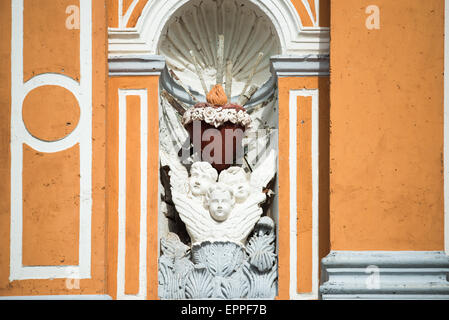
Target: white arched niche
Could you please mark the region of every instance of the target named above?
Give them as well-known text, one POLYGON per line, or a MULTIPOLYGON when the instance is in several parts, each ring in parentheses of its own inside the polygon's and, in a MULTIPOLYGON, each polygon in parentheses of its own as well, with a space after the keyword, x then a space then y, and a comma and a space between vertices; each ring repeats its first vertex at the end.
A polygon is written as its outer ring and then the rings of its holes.
MULTIPOLYGON (((264 57, 251 83, 258 86, 259 90, 254 94, 247 107, 257 106, 275 93, 276 80, 270 69, 270 58, 274 56, 279 57, 306 57, 329 54, 329 28, 311 27, 304 27, 295 8, 290 0, 150 0, 144 8, 135 28, 109 29, 109 60, 116 63, 110 70, 118 66, 119 72, 114 75, 130 74, 128 69, 124 74, 120 72, 128 67, 122 61, 128 57, 134 59, 156 56, 165 61, 167 66, 161 74, 161 87, 184 103, 191 105, 195 103, 176 80, 167 71, 172 69, 185 85, 199 101, 205 101, 205 96, 188 50, 192 50, 198 55, 208 87, 213 85, 216 71, 213 61, 217 34, 223 31, 225 38, 225 47, 233 47, 236 54, 225 57, 234 60, 235 66, 233 73, 232 94, 234 103, 238 99, 259 52, 263 51, 264 57), (234 28, 251 33, 251 37, 244 39, 234 28), (248 17, 247 24, 239 24, 239 17, 248 17), (203 15, 194 13, 197 7, 204 8, 203 15), (218 30, 221 24, 226 26, 225 30, 218 30), (182 23, 178 23, 180 16, 184 18, 182 23), (198 50, 204 50, 202 55, 198 50), (261 46, 260 41, 264 42, 261 46)), ((137 74, 142 74, 142 68, 134 63, 133 72, 137 67, 137 74)))
MULTIPOLYGON (((296 9, 290 0, 246 0, 246 2, 253 4, 269 18, 273 25, 279 37, 282 55, 292 55, 329 54, 329 29, 320 27, 304 27, 296 9)), ((157 54, 158 46, 162 31, 173 14, 186 4, 192 0, 150 0, 143 10, 135 28, 111 28, 108 30, 109 36, 109 57, 127 55, 152 54, 157 54)))

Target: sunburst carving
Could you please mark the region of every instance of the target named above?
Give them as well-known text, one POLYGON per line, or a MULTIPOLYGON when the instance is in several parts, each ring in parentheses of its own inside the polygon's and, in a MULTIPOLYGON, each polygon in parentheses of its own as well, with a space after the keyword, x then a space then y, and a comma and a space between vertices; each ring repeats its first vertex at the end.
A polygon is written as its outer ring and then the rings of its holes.
POLYGON ((218 60, 218 48, 217 43, 220 34, 224 35, 224 62, 232 61, 232 96, 240 96, 261 52, 264 54, 255 71, 251 84, 261 86, 271 77, 270 68, 270 57, 281 52, 279 41, 275 30, 271 23, 264 13, 249 1, 239 0, 193 0, 178 10, 167 24, 160 41, 159 54, 165 56, 168 68, 176 72, 177 76, 194 91, 204 94, 204 90, 198 77, 190 50, 195 55, 202 70, 206 84, 210 87, 216 83, 218 60))

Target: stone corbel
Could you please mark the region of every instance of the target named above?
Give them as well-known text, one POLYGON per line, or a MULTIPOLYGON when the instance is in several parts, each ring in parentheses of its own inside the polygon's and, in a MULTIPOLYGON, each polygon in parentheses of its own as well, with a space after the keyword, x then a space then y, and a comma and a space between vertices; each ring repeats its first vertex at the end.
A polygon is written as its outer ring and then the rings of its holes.
POLYGON ((165 57, 158 55, 128 55, 124 56, 117 56, 109 57, 108 61, 109 65, 109 76, 136 76, 161 75, 161 74, 165 67, 165 57))
POLYGON ((311 55, 296 56, 290 55, 283 55, 273 56, 271 59, 271 72, 279 77, 294 77, 317 76, 329 76, 330 70, 329 55, 317 55, 313 54, 311 55))
POLYGON ((334 251, 322 260, 322 267, 323 283, 320 288, 321 299, 371 299, 383 300, 400 299, 433 299, 445 300, 449 299, 449 257, 444 252, 434 251, 400 251, 396 252, 386 251, 334 251))

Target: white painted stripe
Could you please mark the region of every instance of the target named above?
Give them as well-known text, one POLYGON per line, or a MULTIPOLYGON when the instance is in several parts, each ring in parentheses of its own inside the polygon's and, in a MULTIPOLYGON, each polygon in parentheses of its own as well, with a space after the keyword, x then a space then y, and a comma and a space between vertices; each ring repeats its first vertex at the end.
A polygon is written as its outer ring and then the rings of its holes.
POLYGON ((130 18, 135 8, 139 1, 140 0, 134 0, 128 9, 126 13, 122 18, 122 19, 121 23, 120 28, 126 29, 130 18))
POLYGON ((147 176, 148 138, 148 94, 146 89, 134 90, 123 90, 119 89, 119 196, 118 215, 119 219, 118 252, 117 281, 117 299, 126 300, 146 299, 147 293, 147 275, 146 271, 147 265, 146 257, 147 245, 147 176), (125 288, 126 236, 126 160, 127 150, 126 146, 127 114, 126 96, 139 96, 141 101, 141 106, 140 110, 141 118, 141 126, 140 130, 141 136, 141 152, 140 156, 141 162, 141 175, 140 188, 141 192, 140 219, 139 269, 139 293, 136 295, 125 295, 125 288))
POLYGON ((319 199, 318 197, 319 191, 319 112, 318 90, 290 90, 289 110, 290 140, 289 158, 290 178, 290 291, 290 299, 294 300, 305 299, 318 299, 319 281, 318 277, 319 267, 319 254, 318 250, 319 242, 318 232, 319 216, 319 199), (302 169, 297 167, 297 161, 299 154, 297 147, 297 119, 298 111, 301 107, 298 103, 298 97, 312 97, 312 153, 311 157, 312 165, 312 262, 312 292, 303 294, 298 294, 297 279, 297 261, 301 258, 301 254, 298 250, 297 243, 297 221, 298 217, 297 180, 298 171, 302 169))
POLYGON ((36 76, 24 83, 23 72, 23 20, 24 0, 11 0, 12 8, 11 89, 12 102, 11 109, 11 219, 10 252, 10 280, 66 278, 81 279, 91 277, 91 221, 92 199, 92 76, 92 0, 80 0, 80 83, 64 75, 49 73, 36 76), (53 153, 68 149, 80 143, 80 224, 79 247, 79 266, 39 266, 27 267, 22 265, 23 211, 22 201, 23 143, 40 152, 53 153), (27 131, 22 119, 22 109, 24 100, 29 92, 44 85, 60 86, 70 91, 76 98, 81 109, 79 124, 73 132, 63 139, 53 142, 45 142, 34 137, 27 131))
MULTIPOLYGON (((309 3, 308 0, 302 0, 302 2, 313 24, 313 27, 317 27, 317 20, 314 16, 309 3)), ((318 2, 319 0, 315 1, 318 2)), ((317 15, 318 17, 318 12, 317 15)))
POLYGON ((444 76, 444 155, 444 165, 445 169, 444 170, 445 174, 444 178, 445 220, 445 250, 447 255, 449 255, 449 0, 445 0, 445 53, 444 76))
POLYGON ((118 27, 121 28, 122 28, 123 22, 122 23, 123 17, 123 0, 118 0, 118 27))
POLYGON ((118 180, 119 185, 118 188, 118 241, 117 264, 117 296, 118 300, 124 294, 125 288, 125 264, 126 242, 126 129, 127 123, 126 100, 126 95, 119 89, 119 128, 118 132, 119 136, 119 146, 118 150, 119 154, 119 160, 118 171, 119 169, 118 180))

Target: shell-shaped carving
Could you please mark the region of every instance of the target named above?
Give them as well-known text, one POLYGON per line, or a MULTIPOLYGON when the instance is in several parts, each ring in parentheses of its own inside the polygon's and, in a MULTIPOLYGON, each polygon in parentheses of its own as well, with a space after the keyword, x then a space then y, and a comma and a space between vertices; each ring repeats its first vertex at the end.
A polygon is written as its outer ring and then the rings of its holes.
POLYGON ((249 289, 249 284, 248 279, 245 275, 241 267, 239 270, 230 277, 222 280, 221 285, 221 294, 224 299, 241 299, 247 296, 249 289))
POLYGON ((185 289, 186 298, 191 299, 203 299, 212 298, 214 291, 213 278, 211 274, 205 269, 194 269, 187 278, 185 289))
POLYGON ((199 245, 192 246, 192 255, 194 263, 203 266, 214 276, 227 277, 233 274, 243 262, 245 257, 245 253, 243 248, 235 243, 225 242, 204 242, 199 245))
POLYGON ((162 299, 185 299, 183 284, 178 274, 175 273, 172 267, 172 259, 162 256, 159 260, 159 270, 158 279, 159 283, 158 288, 159 297, 162 299))
POLYGON ((189 247, 184 244, 180 241, 179 236, 174 233, 168 233, 165 237, 161 238, 161 250, 163 254, 167 256, 180 258, 186 256, 189 249, 189 247))
POLYGON ((273 299, 276 295, 278 274, 277 273, 277 265, 273 266, 273 268, 267 273, 261 273, 257 271, 254 267, 249 264, 245 264, 243 268, 244 273, 249 281, 249 289, 247 297, 249 299, 273 299))
POLYGON ((246 249, 249 256, 249 260, 250 264, 257 268, 261 272, 265 272, 271 269, 275 262, 276 257, 274 251, 275 250, 274 243, 274 236, 270 235, 264 235, 262 236, 255 236, 251 238, 248 245, 246 249))
POLYGON ((245 86, 245 83, 250 75, 260 52, 264 53, 263 59, 257 67, 252 83, 259 86, 263 85, 271 77, 270 68, 270 57, 281 53, 280 42, 273 25, 265 13, 249 1, 241 0, 192 0, 178 10, 167 23, 160 41, 159 54, 165 56, 168 68, 172 69, 181 80, 195 91, 204 94, 203 87, 197 75, 193 59, 190 53, 192 49, 204 74, 204 78, 209 89, 216 84, 217 66, 217 44, 219 35, 224 35, 224 66, 229 61, 233 61, 232 78, 232 96, 239 96, 245 86))

